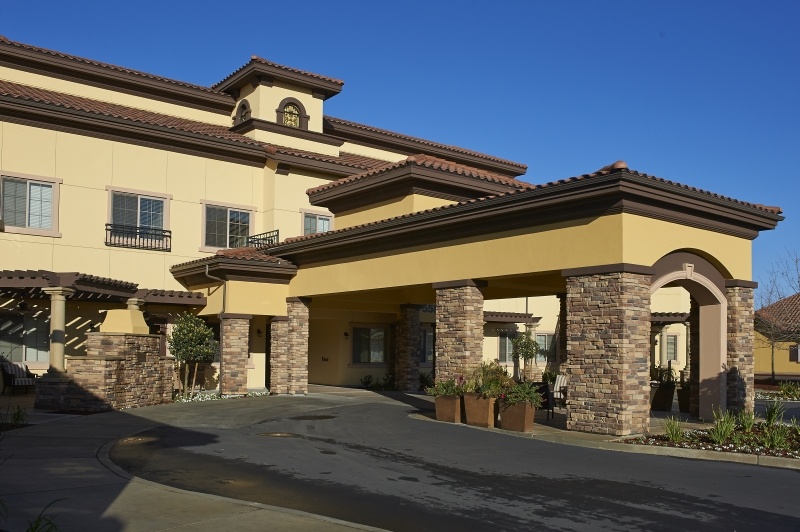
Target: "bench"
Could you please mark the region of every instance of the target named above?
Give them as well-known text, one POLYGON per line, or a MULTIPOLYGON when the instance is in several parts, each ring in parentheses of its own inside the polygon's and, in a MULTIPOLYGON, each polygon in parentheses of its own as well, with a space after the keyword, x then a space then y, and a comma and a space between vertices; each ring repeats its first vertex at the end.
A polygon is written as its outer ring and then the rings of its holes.
POLYGON ((0 369, 2 372, 4 386, 3 395, 7 389, 11 389, 12 395, 15 395, 17 388, 22 388, 35 387, 36 376, 27 368, 27 366, 21 363, 7 362, 0 363, 0 369))

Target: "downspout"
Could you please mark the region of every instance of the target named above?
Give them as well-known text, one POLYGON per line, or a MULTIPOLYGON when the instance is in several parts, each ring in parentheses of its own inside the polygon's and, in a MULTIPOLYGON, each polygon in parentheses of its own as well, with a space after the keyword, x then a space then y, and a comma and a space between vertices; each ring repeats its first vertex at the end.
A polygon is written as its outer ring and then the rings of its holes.
POLYGON ((206 263, 205 270, 205 276, 212 280, 218 281, 222 283, 223 295, 222 309, 220 315, 220 346, 219 369, 219 375, 218 394, 221 398, 223 387, 223 359, 221 350, 223 338, 222 335, 222 317, 225 313, 226 309, 227 297, 226 283, 223 279, 213 276, 209 272, 209 265, 206 263))

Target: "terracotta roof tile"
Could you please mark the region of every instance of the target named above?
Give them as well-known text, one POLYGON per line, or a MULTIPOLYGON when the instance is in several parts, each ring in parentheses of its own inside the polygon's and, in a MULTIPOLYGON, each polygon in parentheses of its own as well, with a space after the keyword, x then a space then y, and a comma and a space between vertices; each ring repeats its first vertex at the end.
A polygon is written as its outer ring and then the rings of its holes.
POLYGON ((340 152, 339 156, 333 156, 292 148, 280 146, 268 143, 262 143, 268 153, 279 153, 319 161, 328 162, 345 166, 360 170, 365 170, 381 166, 386 165, 387 161, 377 159, 344 152, 340 152))
POLYGON ((424 139, 403 134, 371 126, 325 115, 324 120, 352 127, 366 131, 384 134, 391 137, 416 142, 423 146, 435 147, 473 156, 492 161, 499 162, 515 166, 523 170, 527 169, 527 165, 496 157, 490 155, 456 146, 443 144, 424 139))
MULTIPOLYGON (((755 311, 756 317, 770 322, 788 330, 796 330, 800 329, 800 293, 784 298, 772 304, 755 311)), ((758 328, 758 320, 756 320, 756 328, 758 328)))
MULTIPOLYGON (((505 193, 474 199, 390 218, 367 223, 342 229, 285 239, 281 244, 310 240, 324 236, 376 225, 386 222, 412 218, 435 212, 456 208, 462 205, 481 202, 497 197, 521 194, 531 190, 540 190, 561 184, 599 177, 623 170, 634 175, 699 193, 732 202, 740 205, 757 209, 772 214, 781 214, 780 207, 767 207, 738 200, 653 176, 633 170, 628 169, 627 164, 623 161, 618 161, 610 165, 606 166, 595 172, 537 185, 526 184, 527 188, 512 189, 505 193)), ((322 186, 332 185, 337 182, 322 186)), ((317 189, 311 189, 310 192, 317 189)))
POLYGON ((171 83, 175 85, 190 88, 209 93, 224 95, 225 94, 212 88, 206 87, 151 74, 106 63, 67 54, 14 41, 0 35, 0 43, 2 44, 36 52, 43 54, 62 58, 80 63, 92 65, 114 71, 150 79, 171 83))
POLYGON ((158 113, 125 106, 57 92, 4 81, 0 81, 0 95, 33 102, 42 103, 89 113, 163 127, 249 145, 261 146, 264 144, 237 133, 231 132, 227 127, 175 117, 158 113))
POLYGON ((223 249, 216 252, 215 256, 243 260, 263 262, 282 263, 289 263, 287 260, 271 256, 253 247, 240 247, 238 248, 223 249))
POLYGON ((381 166, 377 166, 366 172, 343 178, 308 190, 306 194, 313 194, 372 177, 399 168, 407 166, 420 166, 454 173, 478 179, 507 185, 514 188, 521 189, 534 188, 531 184, 490 172, 424 154, 416 154, 398 162, 385 163, 381 166))
POLYGON ((261 64, 286 71, 310 77, 339 85, 343 85, 345 81, 338 79, 314 73, 283 65, 272 62, 254 54, 248 63, 246 63, 219 82, 214 84, 212 87, 217 87, 221 85, 227 80, 253 63, 261 64))

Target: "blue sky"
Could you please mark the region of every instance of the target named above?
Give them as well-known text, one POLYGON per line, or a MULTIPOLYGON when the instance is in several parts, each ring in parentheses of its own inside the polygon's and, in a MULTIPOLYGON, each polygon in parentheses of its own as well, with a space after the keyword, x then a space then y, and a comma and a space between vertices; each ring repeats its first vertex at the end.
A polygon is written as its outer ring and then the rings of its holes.
POLYGON ((0 33, 11 39, 203 85, 216 83, 256 54, 276 62, 345 80, 344 92, 326 103, 327 114, 496 155, 529 165, 525 180, 537 183, 590 172, 622 158, 634 169, 750 202, 781 206, 787 219, 774 231, 763 233, 754 243, 754 279, 765 279, 772 263, 786 250, 798 250, 800 187, 796 174, 800 143, 800 2, 579 1, 569 2, 500 1, 328 1, 227 3, 223 2, 77 1, 0 2, 0 33))

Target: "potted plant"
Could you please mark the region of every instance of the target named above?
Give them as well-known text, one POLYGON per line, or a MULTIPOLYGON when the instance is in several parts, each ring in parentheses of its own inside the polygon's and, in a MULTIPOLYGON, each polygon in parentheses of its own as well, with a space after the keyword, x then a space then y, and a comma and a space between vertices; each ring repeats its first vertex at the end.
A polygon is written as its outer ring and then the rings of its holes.
POLYGON ((532 432, 533 428, 533 419, 535 412, 535 408, 542 406, 542 397, 539 391, 538 385, 532 382, 523 382, 514 385, 503 394, 500 399, 500 429, 522 432, 532 432))
POLYGON ((428 395, 435 397, 435 401, 436 417, 437 421, 443 421, 453 423, 461 423, 461 397, 463 386, 457 383, 453 378, 437 382, 432 386, 426 388, 425 390, 428 395))
POLYGON ((681 371, 681 386, 677 390, 677 395, 679 407, 679 411, 682 413, 690 413, 690 386, 689 381, 684 378, 684 373, 685 372, 681 371))
POLYGON ((651 410, 668 412, 672 410, 672 406, 675 394, 676 385, 675 372, 671 369, 671 360, 667 367, 655 366, 651 369, 651 385, 654 389, 652 394, 651 403, 651 410))
POLYGON ((466 382, 464 388, 464 406, 466 417, 466 424, 483 427, 494 427, 496 418, 496 399, 513 385, 513 381, 504 368, 495 361, 488 364, 484 362, 477 368, 466 382))
POLYGON ((533 338, 530 330, 526 329, 522 334, 517 334, 512 340, 513 356, 516 366, 521 358, 524 362, 524 367, 525 379, 531 380, 532 367, 531 363, 535 358, 539 350, 539 345, 533 338))

